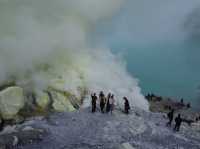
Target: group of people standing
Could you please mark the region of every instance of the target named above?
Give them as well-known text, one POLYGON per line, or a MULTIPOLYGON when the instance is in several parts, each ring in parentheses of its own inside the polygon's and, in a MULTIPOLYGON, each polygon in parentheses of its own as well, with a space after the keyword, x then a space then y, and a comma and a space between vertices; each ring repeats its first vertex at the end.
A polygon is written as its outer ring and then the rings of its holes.
MULTIPOLYGON (((99 98, 100 111, 103 113, 111 113, 111 115, 114 109, 115 103, 115 99, 114 94, 108 93, 108 94, 106 97, 105 95, 102 90, 99 94, 98 98, 96 94, 96 93, 91 94, 91 97, 92 101, 91 99, 92 109, 92 113, 96 112, 97 99, 98 100, 99 98)), ((129 112, 130 107, 128 99, 125 97, 123 98, 125 102, 124 103, 124 110, 127 115, 129 112)))
POLYGON ((169 120, 166 125, 171 127, 173 120, 175 121, 175 124, 174 131, 179 131, 180 129, 180 127, 183 121, 184 122, 188 123, 188 125, 192 125, 190 124, 196 122, 200 121, 200 116, 197 116, 195 120, 193 119, 194 120, 190 119, 186 119, 181 117, 181 114, 178 114, 176 118, 174 119, 175 111, 173 108, 167 115, 169 120))
MULTIPOLYGON (((178 114, 178 115, 175 119, 175 124, 174 131, 179 131, 180 129, 181 124, 183 120, 184 119, 182 119, 180 114, 178 114)), ((173 108, 167 115, 169 120, 169 123, 168 121, 167 126, 170 126, 170 128, 173 121, 174 117, 174 112, 175 112, 173 108)))
POLYGON ((110 112, 112 114, 114 107, 115 102, 114 95, 110 93, 109 93, 106 98, 105 94, 104 94, 102 90, 99 94, 99 97, 97 97, 96 93, 91 94, 92 104, 92 113, 96 112, 97 99, 98 100, 99 98, 100 109, 103 114, 105 112, 108 113, 110 112))

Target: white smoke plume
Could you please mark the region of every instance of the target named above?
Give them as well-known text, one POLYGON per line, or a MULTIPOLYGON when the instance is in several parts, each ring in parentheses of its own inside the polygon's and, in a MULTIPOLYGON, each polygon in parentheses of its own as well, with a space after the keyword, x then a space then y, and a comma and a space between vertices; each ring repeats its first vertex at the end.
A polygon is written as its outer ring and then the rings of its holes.
POLYGON ((138 81, 130 76, 126 71, 124 62, 119 58, 111 53, 109 49, 91 48, 90 39, 90 35, 98 22, 111 18, 121 7, 124 1, 125 0, 41 0, 0 0, 0 82, 7 80, 10 76, 14 76, 17 80, 19 84, 26 84, 26 81, 31 82, 37 88, 42 88, 52 83, 60 88, 71 91, 74 93, 78 93, 78 87, 85 87, 92 91, 98 91, 103 90, 107 92, 110 91, 114 93, 118 102, 121 102, 123 96, 127 96, 131 100, 131 104, 147 110, 148 106, 147 102, 141 94, 138 85, 138 81))

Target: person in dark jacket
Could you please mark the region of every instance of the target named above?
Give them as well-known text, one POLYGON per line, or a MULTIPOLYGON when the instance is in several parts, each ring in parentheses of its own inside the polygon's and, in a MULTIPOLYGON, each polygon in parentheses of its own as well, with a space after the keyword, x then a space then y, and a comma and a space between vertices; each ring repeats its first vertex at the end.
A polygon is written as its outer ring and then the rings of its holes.
POLYGON ((96 112, 96 105, 97 97, 95 92, 92 96, 91 94, 92 102, 91 101, 92 104, 92 113, 96 112))
POLYGON ((174 109, 173 109, 168 113, 167 117, 168 115, 169 123, 168 121, 167 126, 171 126, 174 116, 174 109))
POLYGON ((128 97, 125 97, 123 98, 125 102, 124 103, 124 110, 126 114, 129 114, 130 106, 129 102, 127 98, 128 97))
POLYGON ((111 108, 110 102, 111 94, 110 92, 107 97, 106 104, 106 113, 109 113, 111 108))
POLYGON ((105 96, 102 90, 99 95, 100 105, 101 112, 104 113, 105 101, 106 103, 105 99, 105 96))
POLYGON ((182 119, 180 114, 177 115, 179 116, 175 118, 175 124, 176 122, 174 129, 174 131, 179 131, 180 130, 181 122, 182 124, 182 119))

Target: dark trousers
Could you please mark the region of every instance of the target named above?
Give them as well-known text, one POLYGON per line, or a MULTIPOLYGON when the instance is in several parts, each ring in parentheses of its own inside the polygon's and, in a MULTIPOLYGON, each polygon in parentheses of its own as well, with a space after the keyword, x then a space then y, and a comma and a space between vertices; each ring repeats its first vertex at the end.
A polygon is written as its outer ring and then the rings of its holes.
POLYGON ((93 113, 96 112, 96 104, 92 104, 92 111, 93 113))
POLYGON ((180 125, 179 124, 175 124, 174 131, 179 131, 180 129, 180 125))
POLYGON ((167 126, 171 126, 173 118, 172 120, 171 118, 167 124, 167 126))
POLYGON ((104 111, 105 103, 100 103, 100 108, 102 113, 104 113, 104 111))
POLYGON ((108 104, 106 106, 106 111, 107 113, 110 112, 111 108, 111 106, 112 105, 108 104))
POLYGON ((125 113, 128 114, 129 114, 129 108, 125 108, 125 113))

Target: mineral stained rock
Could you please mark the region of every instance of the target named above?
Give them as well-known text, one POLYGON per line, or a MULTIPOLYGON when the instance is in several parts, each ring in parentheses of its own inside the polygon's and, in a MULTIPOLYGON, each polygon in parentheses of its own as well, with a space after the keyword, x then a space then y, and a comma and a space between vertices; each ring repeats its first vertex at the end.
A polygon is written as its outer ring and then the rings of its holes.
POLYGON ((46 109, 50 102, 50 100, 48 94, 44 92, 38 92, 36 97, 36 101, 39 107, 40 106, 42 109, 46 109))
POLYGON ((3 119, 13 119, 17 114, 22 107, 23 109, 24 103, 25 105, 25 100, 23 92, 23 89, 19 87, 10 87, 0 92, 0 112, 3 119))
POLYGON ((64 112, 68 111, 71 112, 76 110, 71 103, 67 97, 66 97, 62 94, 58 92, 52 91, 51 92, 53 99, 53 107, 56 111, 60 112, 64 112))

